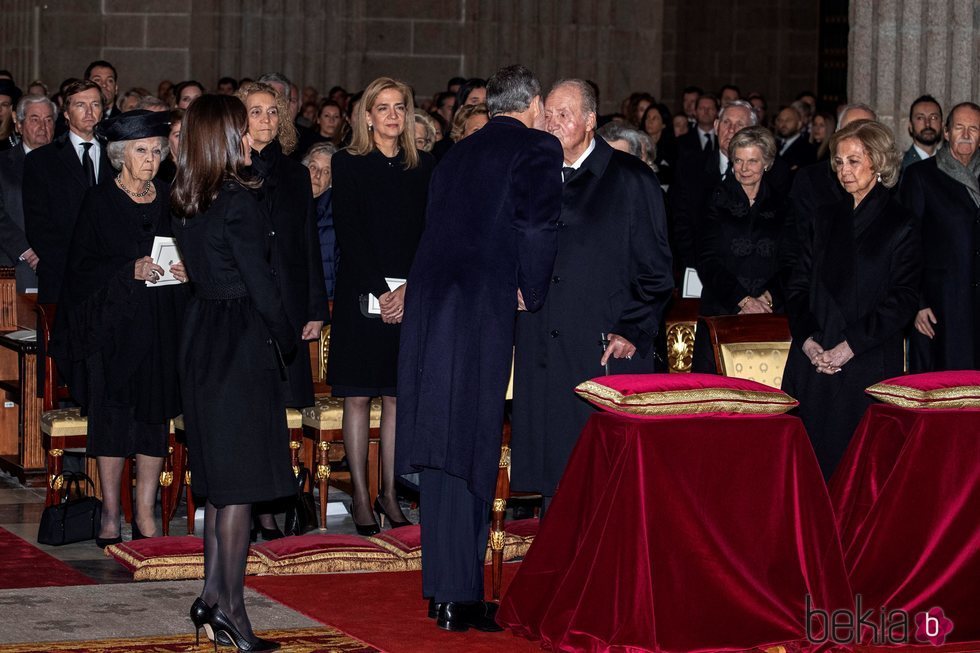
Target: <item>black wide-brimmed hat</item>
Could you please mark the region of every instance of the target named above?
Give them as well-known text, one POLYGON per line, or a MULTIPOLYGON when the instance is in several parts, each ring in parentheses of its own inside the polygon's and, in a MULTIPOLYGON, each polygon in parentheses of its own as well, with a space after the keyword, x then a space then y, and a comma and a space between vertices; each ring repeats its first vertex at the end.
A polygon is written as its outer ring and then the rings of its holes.
POLYGON ((12 104, 16 105, 19 100, 22 96, 22 91, 16 86, 12 80, 8 79, 0 79, 0 95, 5 95, 12 98, 12 104))
POLYGON ((100 123, 96 128, 96 134, 99 138, 108 142, 127 141, 155 137, 169 137, 170 127, 169 111, 156 112, 142 109, 137 109, 120 114, 100 123))

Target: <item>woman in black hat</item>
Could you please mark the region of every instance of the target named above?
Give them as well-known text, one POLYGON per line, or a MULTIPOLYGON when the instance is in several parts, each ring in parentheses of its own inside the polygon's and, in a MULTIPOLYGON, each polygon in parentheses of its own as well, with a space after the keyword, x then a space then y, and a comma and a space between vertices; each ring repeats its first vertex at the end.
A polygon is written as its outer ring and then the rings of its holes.
POLYGON ((179 321, 185 287, 160 281, 165 278, 186 281, 182 265, 162 267, 150 258, 155 236, 171 237, 169 186, 153 179, 167 151, 168 114, 137 110, 118 115, 97 127, 97 135, 108 141, 107 154, 118 175, 87 191, 74 233, 52 341, 51 349, 74 397, 88 413, 87 455, 97 457, 103 496, 102 523, 97 543, 100 547, 120 542, 120 490, 125 459, 135 454, 137 467, 136 508, 132 530, 134 539, 156 535, 154 511, 159 478, 168 444, 169 420, 181 413, 176 368, 179 321))

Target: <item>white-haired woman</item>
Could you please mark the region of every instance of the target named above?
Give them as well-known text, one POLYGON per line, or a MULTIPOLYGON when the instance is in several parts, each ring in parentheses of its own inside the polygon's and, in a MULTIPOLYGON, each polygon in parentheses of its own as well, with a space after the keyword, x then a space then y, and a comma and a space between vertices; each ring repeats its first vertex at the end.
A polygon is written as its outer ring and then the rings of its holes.
POLYGON ((423 229, 428 184, 435 161, 416 147, 412 93, 406 84, 383 76, 369 84, 352 115, 352 145, 333 156, 333 209, 339 256, 332 331, 327 374, 334 396, 344 397, 343 435, 354 488, 352 514, 358 533, 370 536, 380 530, 371 511, 387 516, 394 527, 407 524, 395 494, 394 458, 397 363, 400 327, 404 305, 405 286, 392 290, 386 279, 406 279, 423 229), (382 478, 381 495, 372 507, 367 486, 367 457, 370 399, 381 395, 383 403, 381 431, 382 478), (370 314, 369 294, 379 299, 380 315, 370 314))
POLYGON ((88 411, 87 455, 97 457, 103 496, 102 522, 96 543, 101 547, 120 541, 120 492, 125 459, 135 454, 137 471, 136 508, 132 530, 134 539, 156 535, 154 509, 160 473, 167 450, 168 422, 181 412, 176 371, 179 319, 185 291, 182 286, 151 287, 168 271, 180 280, 187 280, 180 265, 161 267, 150 256, 155 236, 171 236, 169 185, 153 178, 167 152, 168 114, 137 110, 120 114, 98 126, 99 135, 108 140, 107 155, 118 173, 114 179, 89 189, 76 224, 51 347, 61 372, 67 377, 72 396, 88 411))

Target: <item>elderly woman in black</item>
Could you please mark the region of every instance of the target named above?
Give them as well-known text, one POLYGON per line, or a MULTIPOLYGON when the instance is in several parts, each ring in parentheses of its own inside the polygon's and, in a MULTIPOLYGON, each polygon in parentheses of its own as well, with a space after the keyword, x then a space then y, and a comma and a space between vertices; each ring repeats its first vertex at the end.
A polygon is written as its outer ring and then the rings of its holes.
MULTIPOLYGON (((305 349, 307 341, 318 339, 324 322, 329 320, 328 302, 324 283, 315 210, 309 172, 302 164, 289 157, 297 143, 296 129, 289 117, 287 102, 272 85, 251 82, 242 85, 236 93, 246 107, 252 144, 250 173, 263 182, 257 193, 261 204, 267 213, 270 225, 267 235, 270 243, 273 268, 290 322, 296 329, 294 346, 305 349)), ((298 355, 288 364, 289 391, 286 406, 300 408, 313 405, 314 397, 309 356, 298 355)), ((283 536, 274 521, 273 506, 256 505, 259 523, 253 536, 261 533, 264 540, 283 536)))
POLYGON ((253 503, 273 500, 295 492, 285 414, 285 364, 296 353, 297 331, 290 325, 279 285, 270 265, 267 216, 253 192, 263 182, 242 177, 251 161, 252 140, 243 103, 233 96, 203 95, 192 103, 184 118, 182 143, 172 195, 177 240, 192 286, 178 359, 189 459, 195 493, 206 497, 204 528, 204 589, 189 611, 196 629, 207 626, 217 643, 229 640, 240 650, 263 651, 278 649, 280 645, 257 638, 253 631, 244 605, 244 581, 253 503))
POLYGON ((396 500, 394 468, 396 385, 400 323, 403 316, 405 285, 396 286, 407 278, 423 228, 428 185, 434 163, 430 155, 415 148, 413 95, 407 84, 388 78, 378 78, 369 85, 352 113, 353 138, 351 146, 333 156, 333 212, 339 256, 327 380, 335 397, 344 397, 343 436, 354 488, 352 514, 358 533, 370 536, 380 531, 371 510, 387 517, 393 526, 408 524, 396 500), (367 457, 370 399, 381 395, 383 404, 381 431, 382 481, 381 494, 372 508, 367 483, 367 457), (378 310, 374 313, 371 294, 377 301, 378 310))
POLYGON ((114 180, 89 189, 76 224, 51 349, 75 399, 86 409, 88 421, 87 455, 96 456, 103 493, 102 521, 97 544, 101 547, 120 541, 120 492, 125 459, 135 453, 137 473, 135 516, 132 529, 134 539, 156 535, 154 513, 159 477, 167 451, 168 421, 181 412, 176 373, 177 335, 184 288, 177 285, 157 285, 165 274, 183 279, 183 268, 164 269, 149 257, 155 236, 171 236, 169 185, 153 178, 167 152, 168 114, 137 110, 118 115, 99 126, 99 135, 108 140, 107 155, 118 173, 114 180))
POLYGON ((921 252, 913 215, 894 200, 889 190, 898 181, 901 159, 889 129, 876 122, 860 119, 830 136, 831 164, 848 197, 822 207, 812 226, 811 236, 804 243, 788 289, 786 303, 793 339, 782 388, 800 401, 800 412, 825 477, 830 477, 844 453, 852 435, 871 400, 863 390, 880 381, 902 373, 904 361, 904 331, 916 315, 921 271, 921 252))
MULTIPOLYGON (((755 126, 742 129, 730 140, 732 170, 714 190, 708 204, 697 248, 697 271, 703 286, 699 313, 704 316, 769 313, 782 310, 784 285, 792 266, 792 225, 787 198, 766 177, 775 159, 777 150, 775 139, 767 128, 755 126)), ((694 371, 712 373, 716 371, 707 329, 702 323, 697 329, 693 367, 694 371)))

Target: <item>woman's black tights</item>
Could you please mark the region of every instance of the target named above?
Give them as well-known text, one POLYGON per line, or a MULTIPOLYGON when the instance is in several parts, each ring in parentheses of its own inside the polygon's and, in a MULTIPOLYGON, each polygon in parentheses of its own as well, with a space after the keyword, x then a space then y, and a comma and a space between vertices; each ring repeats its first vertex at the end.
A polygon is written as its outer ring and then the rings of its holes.
POLYGON ((247 640, 254 640, 255 636, 246 612, 244 601, 244 582, 252 519, 251 504, 234 504, 217 507, 208 501, 205 508, 204 531, 205 557, 205 582, 201 597, 209 607, 217 605, 247 640))

